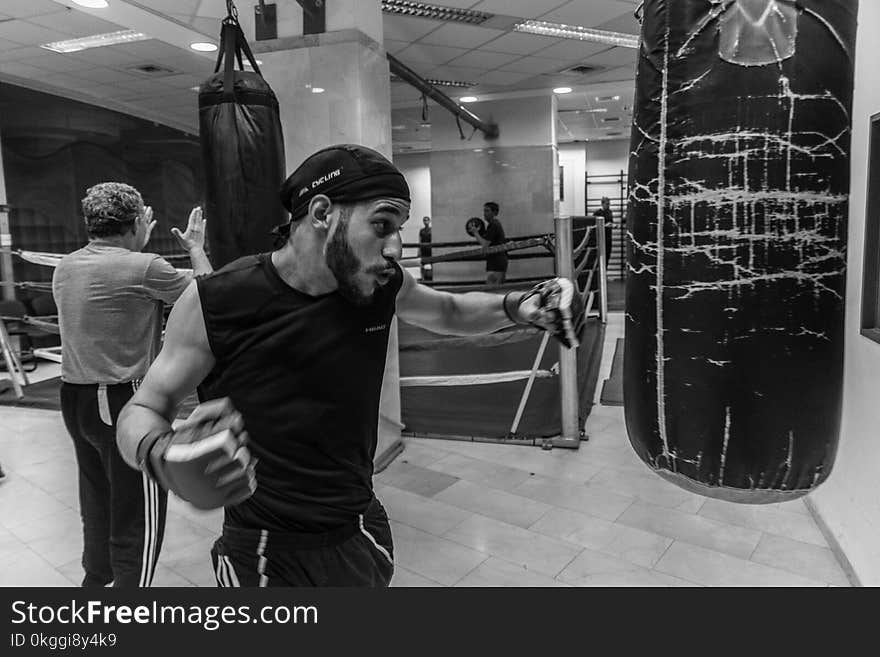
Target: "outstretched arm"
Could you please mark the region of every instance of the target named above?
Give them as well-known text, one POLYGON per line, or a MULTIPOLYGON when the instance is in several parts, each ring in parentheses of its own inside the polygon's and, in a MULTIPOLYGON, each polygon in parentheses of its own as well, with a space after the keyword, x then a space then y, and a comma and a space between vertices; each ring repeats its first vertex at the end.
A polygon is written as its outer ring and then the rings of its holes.
POLYGON ((133 467, 138 468, 137 450, 139 443, 149 433, 170 430, 172 420, 177 408, 186 396, 191 393, 212 369, 215 361, 209 346, 196 282, 192 282, 175 305, 168 319, 163 347, 135 394, 121 412, 117 424, 117 443, 124 460, 133 467))
POLYGON ((503 295, 480 292, 472 292, 457 294, 441 291, 419 284, 407 271, 403 270, 404 281, 397 297, 397 313, 402 320, 436 333, 458 335, 467 335, 489 333, 515 323, 505 311, 503 295))
POLYGON ((577 347, 584 320, 583 307, 578 291, 571 282, 563 278, 556 278, 540 283, 527 292, 512 291, 504 295, 476 292, 457 294, 438 291, 418 283, 403 269, 404 281, 397 297, 397 313, 403 321, 442 334, 465 335, 488 333, 513 324, 528 324, 548 331, 567 347, 577 347))

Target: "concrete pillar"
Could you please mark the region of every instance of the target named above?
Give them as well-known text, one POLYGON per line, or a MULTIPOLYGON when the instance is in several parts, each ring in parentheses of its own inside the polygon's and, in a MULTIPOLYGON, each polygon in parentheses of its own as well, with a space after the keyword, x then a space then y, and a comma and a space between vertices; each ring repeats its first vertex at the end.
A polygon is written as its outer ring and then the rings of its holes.
MULTIPOLYGON (((381 6, 379 0, 332 0, 326 3, 326 33, 302 36, 302 11, 297 3, 277 3, 278 21, 278 39, 254 41, 253 13, 240 8, 240 21, 257 59, 261 61, 260 70, 278 98, 285 143, 286 166, 289 173, 310 154, 324 147, 339 143, 357 143, 374 149, 391 159, 390 72, 383 45, 381 6)), ((379 438, 375 461, 381 467, 400 447, 401 423, 397 329, 396 320, 391 329, 380 408, 379 438)))

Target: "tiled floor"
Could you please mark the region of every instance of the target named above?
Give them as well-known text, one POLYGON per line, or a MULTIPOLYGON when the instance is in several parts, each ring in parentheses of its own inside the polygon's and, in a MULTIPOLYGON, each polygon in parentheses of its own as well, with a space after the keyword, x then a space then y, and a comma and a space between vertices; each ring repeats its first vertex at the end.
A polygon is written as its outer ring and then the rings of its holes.
MULTIPOLYGON (((586 426, 590 439, 576 451, 445 441, 409 441, 404 452, 376 480, 376 490, 392 517, 396 556, 395 586, 848 586, 846 578, 802 501, 763 506, 745 506, 710 500, 681 490, 648 471, 627 443, 621 407, 595 406, 586 426)), ((0 585, 49 586, 78 583, 81 542, 72 447, 58 412, 0 407, 0 460, 10 476, 0 484, 0 585)), ((220 512, 204 513, 172 498, 165 541, 154 586, 214 586, 208 552, 219 527, 220 512)), ((609 374, 615 340, 622 334, 622 315, 614 313, 609 321, 599 385, 609 374)), ((43 377, 56 374, 51 366, 43 366, 43 377)))

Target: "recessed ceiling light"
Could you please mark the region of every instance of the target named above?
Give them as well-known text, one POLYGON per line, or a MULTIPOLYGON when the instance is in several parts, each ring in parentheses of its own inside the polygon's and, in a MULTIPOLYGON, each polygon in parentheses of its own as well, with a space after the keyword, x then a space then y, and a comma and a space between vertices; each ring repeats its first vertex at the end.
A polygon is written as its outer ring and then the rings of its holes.
POLYGON ((572 88, 568 87, 558 87, 553 89, 553 92, 557 94, 567 94, 572 92, 572 88))
POLYGON ((194 42, 196 43, 191 43, 189 47, 193 50, 199 52, 211 52, 216 51, 218 47, 216 44, 208 42, 194 42))
POLYGON ((131 30, 123 30, 114 32, 93 35, 79 38, 42 44, 39 47, 59 53, 70 53, 92 48, 135 42, 149 39, 150 37, 145 34, 131 30))
POLYGON ((514 31, 561 38, 566 38, 607 44, 608 45, 635 48, 639 48, 639 37, 635 35, 624 33, 549 22, 536 20, 526 20, 513 26, 514 31))
POLYGON ((320 87, 312 87, 311 91, 312 91, 313 94, 318 94, 322 93, 326 90, 325 89, 320 87))
POLYGON ((477 101, 477 97, 473 96, 464 96, 459 99, 461 103, 470 103, 475 102, 477 101))
POLYGON ((108 7, 108 3, 107 0, 73 0, 74 4, 87 8, 100 9, 108 7))

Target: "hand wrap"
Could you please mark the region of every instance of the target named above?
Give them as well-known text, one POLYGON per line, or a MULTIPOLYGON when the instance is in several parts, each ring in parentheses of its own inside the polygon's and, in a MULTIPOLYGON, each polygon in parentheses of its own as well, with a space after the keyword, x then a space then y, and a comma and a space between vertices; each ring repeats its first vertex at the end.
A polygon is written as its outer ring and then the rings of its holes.
POLYGON ((568 348, 577 347, 585 324, 585 318, 583 304, 576 288, 567 278, 555 278, 540 283, 527 292, 509 292, 504 299, 504 309, 510 319, 515 323, 532 325, 547 331, 568 348))

